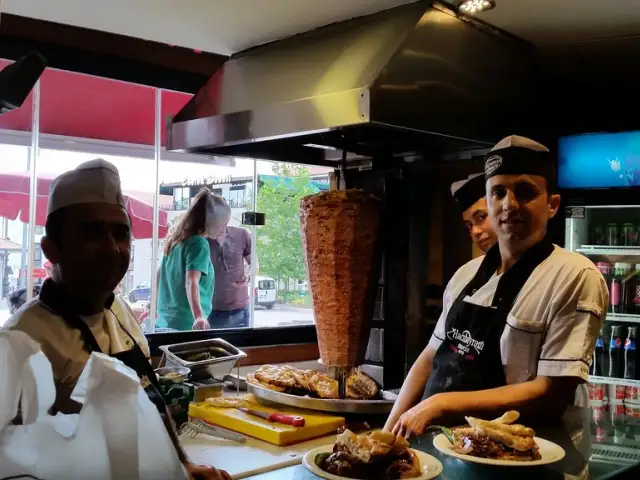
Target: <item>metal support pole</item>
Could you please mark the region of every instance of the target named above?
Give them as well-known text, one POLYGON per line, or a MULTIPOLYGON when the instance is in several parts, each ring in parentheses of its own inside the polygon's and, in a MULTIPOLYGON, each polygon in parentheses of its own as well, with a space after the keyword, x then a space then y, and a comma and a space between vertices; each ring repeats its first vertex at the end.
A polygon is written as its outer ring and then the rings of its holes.
MULTIPOLYGON (((37 198, 38 194, 37 189, 37 159, 39 155, 39 127, 40 93, 40 82, 37 81, 32 91, 32 122, 31 143, 29 164, 30 178, 29 213, 29 226, 27 238, 28 244, 27 279, 27 301, 31 300, 33 296, 33 287, 34 283, 33 275, 35 259, 35 235, 37 198)), ((23 244, 22 249, 26 248, 23 244)))
MULTIPOLYGON (((252 224, 251 229, 252 240, 251 259, 251 267, 250 290, 249 294, 250 300, 250 322, 249 326, 253 328, 255 323, 255 300, 254 295, 256 283, 257 267, 258 262, 257 257, 257 226, 252 224)), ((258 180, 257 167, 257 160, 253 159, 253 189, 252 210, 257 213, 258 180)))
POLYGON ((161 105, 162 97, 162 90, 156 87, 155 92, 155 139, 154 144, 155 176, 155 188, 153 200, 153 221, 152 244, 151 279, 151 287, 149 326, 150 331, 154 330, 156 322, 158 290, 157 273, 158 269, 159 217, 159 173, 161 153, 162 115, 161 105))

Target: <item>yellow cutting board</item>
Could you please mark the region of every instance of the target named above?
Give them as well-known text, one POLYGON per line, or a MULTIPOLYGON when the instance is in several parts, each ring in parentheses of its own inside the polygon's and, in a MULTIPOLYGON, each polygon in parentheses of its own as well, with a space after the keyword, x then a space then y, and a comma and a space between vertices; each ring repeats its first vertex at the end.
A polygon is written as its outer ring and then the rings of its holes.
POLYGON ((333 433, 345 424, 345 418, 306 410, 297 410, 289 407, 281 409, 275 409, 252 403, 248 404, 248 408, 266 412, 278 412, 290 415, 299 415, 305 417, 305 427, 295 427, 274 422, 270 422, 266 419, 245 413, 234 408, 226 408, 214 407, 205 403, 191 403, 189 407, 189 416, 201 419, 209 423, 269 442, 276 445, 289 445, 317 437, 333 433))

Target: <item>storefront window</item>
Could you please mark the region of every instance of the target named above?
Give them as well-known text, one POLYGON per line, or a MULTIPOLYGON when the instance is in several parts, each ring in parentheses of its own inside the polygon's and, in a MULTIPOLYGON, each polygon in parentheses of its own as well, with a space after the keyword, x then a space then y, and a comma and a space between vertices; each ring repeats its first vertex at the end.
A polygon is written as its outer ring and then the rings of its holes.
POLYGON ((329 189, 329 168, 257 161, 258 179, 257 210, 266 214, 266 225, 257 227, 256 251, 259 261, 256 290, 257 299, 254 327, 277 327, 312 324, 314 319, 301 239, 299 216, 299 203, 303 196, 329 189))
MULTIPOLYGON (((199 191, 205 188, 225 199, 230 209, 230 219, 219 237, 208 242, 214 277, 214 286, 207 313, 207 329, 284 327, 314 323, 300 235, 298 207, 301 196, 328 189, 328 169, 239 158, 213 157, 166 151, 166 119, 179 111, 189 99, 189 95, 164 90, 159 92, 161 112, 160 160, 156 170, 155 151, 157 89, 138 85, 47 68, 40 81, 40 146, 35 168, 38 187, 38 205, 32 245, 29 249, 28 205, 30 196, 31 104, 27 103, 19 110, 0 116, 0 149, 5 160, 0 167, 0 182, 6 175, 15 192, 2 190, 0 198, 0 249, 0 276, 2 280, 2 298, 0 302, 0 326, 10 315, 8 294, 27 285, 29 254, 34 258, 32 275, 36 286, 47 276, 47 260, 39 245, 44 229, 48 191, 54 178, 88 160, 102 158, 114 164, 119 171, 123 189, 132 218, 132 245, 130 266, 116 291, 133 309, 146 333, 161 333, 170 328, 157 313, 161 299, 151 306, 152 299, 157 299, 159 273, 168 239, 188 210, 199 191), (254 210, 265 213, 268 221, 263 227, 242 225, 242 213, 254 210), (154 204, 158 207, 156 230, 158 244, 154 244, 154 204)), ((180 330, 192 328, 193 318, 187 318, 180 330)), ((170 288, 184 290, 183 283, 170 288)))
MULTIPOLYGON (((31 93, 20 109, 14 110, 0 116, 0 195, 0 327, 5 323, 12 313, 27 300, 26 290, 29 259, 29 217, 31 150, 32 113, 33 107, 33 95, 31 93)), ((0 70, 13 62, 0 60, 0 70)), ((35 263, 34 268, 40 269, 40 265, 35 263)))

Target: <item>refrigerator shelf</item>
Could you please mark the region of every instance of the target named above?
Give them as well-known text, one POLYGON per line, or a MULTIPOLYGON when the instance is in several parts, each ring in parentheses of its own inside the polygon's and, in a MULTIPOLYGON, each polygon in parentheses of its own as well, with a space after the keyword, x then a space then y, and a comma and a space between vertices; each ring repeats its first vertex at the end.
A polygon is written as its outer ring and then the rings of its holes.
MULTIPOLYGON (((606 463, 621 464, 619 463, 629 464, 633 464, 640 461, 640 452, 637 448, 614 445, 598 444, 594 442, 591 458, 592 461, 598 461, 606 463)), ((591 440, 595 440, 595 436, 594 438, 591 440)))
POLYGON ((606 317, 606 321, 609 322, 634 323, 640 323, 640 315, 632 314, 625 314, 607 313, 606 317))
POLYGON ((602 384, 619 385, 640 387, 640 380, 634 380, 628 379, 598 376, 590 375, 589 382, 595 384, 602 384))
POLYGON ((633 257, 637 256, 640 257, 640 247, 634 246, 629 247, 625 246, 588 245, 583 245, 582 247, 576 248, 576 252, 589 256, 598 256, 596 255, 614 257, 618 256, 627 257, 633 257))

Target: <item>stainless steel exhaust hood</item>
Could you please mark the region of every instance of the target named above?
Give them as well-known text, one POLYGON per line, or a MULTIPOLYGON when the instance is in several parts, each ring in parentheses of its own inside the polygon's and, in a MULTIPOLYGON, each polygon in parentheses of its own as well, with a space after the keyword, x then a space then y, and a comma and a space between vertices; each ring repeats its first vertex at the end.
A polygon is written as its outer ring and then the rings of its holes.
POLYGON ((375 14, 338 23, 246 51, 231 57, 171 122, 168 138, 169 149, 203 154, 248 157, 315 164, 327 164, 339 160, 343 149, 349 152, 349 157, 402 157, 486 147, 502 135, 515 132, 517 121, 531 119, 526 109, 533 103, 533 50, 528 44, 475 24, 430 1, 421 1, 375 14))

